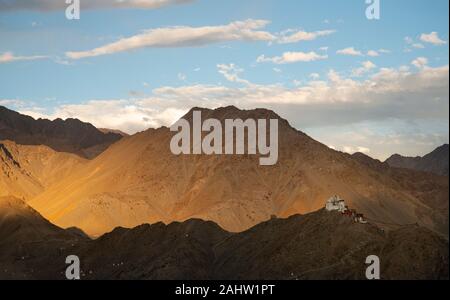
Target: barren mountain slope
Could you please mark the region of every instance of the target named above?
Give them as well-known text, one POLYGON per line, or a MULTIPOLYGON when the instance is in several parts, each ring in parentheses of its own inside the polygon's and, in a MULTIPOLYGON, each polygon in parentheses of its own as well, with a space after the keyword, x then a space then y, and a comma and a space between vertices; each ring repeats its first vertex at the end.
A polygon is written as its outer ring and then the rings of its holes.
POLYGON ((72 154, 55 151, 45 146, 32 146, 18 145, 10 141, 0 141, 0 196, 15 196, 22 199, 29 200, 45 190, 49 186, 57 182, 62 178, 67 177, 75 168, 82 167, 86 160, 72 154))
POLYGON ((53 121, 42 119, 35 120, 31 117, 24 115, 0 106, 0 140, 12 140, 19 144, 30 145, 45 145, 57 151, 73 153, 86 158, 91 158, 95 157, 106 149, 110 145, 120 139, 122 135, 111 132, 103 133, 91 124, 82 122, 76 119, 69 119, 65 120, 57 119, 53 121))
MULTIPOLYGON (((77 226, 92 235, 100 235, 118 226, 131 227, 144 223, 161 221, 166 222, 196 218, 215 221, 228 231, 242 231, 274 215, 285 217, 293 214, 310 212, 321 208, 330 196, 338 194, 346 199, 348 204, 373 220, 385 223, 402 224, 419 223, 445 234, 448 227, 442 225, 442 218, 437 222, 435 217, 443 212, 430 205, 408 187, 415 186, 416 176, 404 174, 400 182, 396 176, 379 168, 372 168, 349 155, 334 151, 289 126, 286 120, 280 119, 279 130, 280 153, 278 163, 273 166, 260 166, 258 156, 236 155, 188 155, 176 156, 171 153, 169 146, 172 135, 168 128, 152 129, 121 140, 98 157, 50 188, 29 203, 52 222, 63 227, 77 226)), ((203 121, 210 116, 222 120, 229 118, 279 118, 275 113, 262 109, 242 111, 233 106, 214 110, 203 109, 203 121)), ((448 183, 431 179, 429 189, 437 192, 429 193, 429 202, 442 203, 448 209, 448 183)), ((191 120, 191 111, 185 118, 191 120)))
POLYGON ((399 226, 387 233, 375 225, 354 223, 351 218, 336 212, 327 212, 323 209, 306 215, 297 215, 284 219, 274 219, 257 225, 247 231, 233 234, 225 231, 212 222, 189 220, 181 223, 142 225, 132 229, 119 228, 95 240, 90 240, 60 229, 48 223, 32 211, 19 217, 9 217, 11 227, 4 223, 4 211, 0 200, 0 238, 7 237, 7 244, 0 242, 0 278, 7 279, 31 278, 36 279, 65 279, 65 256, 75 254, 81 259, 81 279, 267 279, 365 279, 366 257, 375 254, 381 259, 381 279, 448 279, 448 242, 429 230, 413 225, 399 226))
POLYGON ((143 225, 133 229, 117 229, 89 243, 79 251, 81 260, 83 261, 87 279, 174 279, 254 279, 258 280, 279 279, 365 279, 366 257, 370 255, 377 255, 381 259, 381 279, 441 279, 448 278, 448 242, 426 229, 416 226, 400 226, 387 233, 374 225, 354 223, 351 218, 336 212, 327 212, 323 209, 306 215, 297 215, 284 219, 275 219, 259 224, 244 232, 232 234, 225 232, 213 223, 196 220, 190 220, 182 223, 143 225))
POLYGON ((52 224, 46 220, 38 213, 27 205, 22 200, 9 196, 0 198, 0 279, 40 279, 60 277, 66 267, 64 257, 59 257, 63 249, 68 249, 72 248, 77 244, 88 239, 77 234, 70 230, 64 230, 52 224))

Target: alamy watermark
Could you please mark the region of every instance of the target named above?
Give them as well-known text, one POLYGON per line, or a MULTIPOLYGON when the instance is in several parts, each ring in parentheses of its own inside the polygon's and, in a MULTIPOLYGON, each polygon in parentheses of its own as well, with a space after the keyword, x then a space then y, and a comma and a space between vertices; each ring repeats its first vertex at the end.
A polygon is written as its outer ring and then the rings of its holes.
POLYGON ((380 18, 380 0, 365 0, 365 1, 368 6, 366 9, 366 18, 370 20, 379 20, 380 18))
POLYGON ((69 20, 79 20, 81 11, 80 8, 80 0, 65 0, 66 4, 68 5, 65 12, 66 18, 69 20))
POLYGON ((366 272, 365 274, 367 279, 372 280, 379 280, 380 278, 380 259, 378 256, 374 255, 369 255, 366 259, 365 263, 369 265, 366 270, 366 272))
POLYGON ((213 119, 208 119, 202 122, 201 115, 201 111, 193 111, 192 130, 192 140, 191 137, 191 125, 186 119, 181 119, 171 126, 170 130, 179 132, 172 137, 170 144, 171 152, 176 155, 184 154, 229 155, 233 154, 242 155, 246 153, 244 148, 247 148, 247 154, 252 155, 261 154, 259 161, 260 165, 273 165, 277 163, 278 159, 278 119, 270 119, 269 134, 267 131, 267 119, 248 119, 244 121, 241 119, 226 119, 224 127, 225 131, 225 143, 223 143, 223 130, 221 120, 213 119), (245 134, 247 137, 247 146, 245 146, 245 134), (208 134, 202 138, 202 133, 208 134))
POLYGON ((65 275, 68 280, 79 280, 80 278, 80 260, 78 256, 74 255, 69 255, 68 257, 67 255, 65 262, 69 265, 66 269, 65 275))

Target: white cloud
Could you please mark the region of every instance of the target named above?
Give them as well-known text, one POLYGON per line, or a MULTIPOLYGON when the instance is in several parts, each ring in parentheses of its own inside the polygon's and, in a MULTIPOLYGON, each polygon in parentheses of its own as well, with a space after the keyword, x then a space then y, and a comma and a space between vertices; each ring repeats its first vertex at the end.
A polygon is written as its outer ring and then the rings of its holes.
POLYGON ((217 43, 235 41, 244 41, 251 42, 258 41, 275 42, 280 44, 295 43, 301 41, 310 41, 322 36, 333 34, 336 30, 325 30, 312 32, 308 32, 300 30, 286 30, 279 34, 273 34, 267 31, 260 30, 268 25, 270 22, 266 20, 250 20, 232 22, 226 25, 196 27, 182 26, 159 28, 146 30, 141 33, 127 38, 123 38, 115 42, 93 49, 85 51, 72 51, 66 52, 66 56, 72 59, 78 59, 122 52, 142 48, 197 47, 217 43))
POLYGON ((302 41, 309 41, 317 39, 318 37, 331 35, 332 34, 336 32, 335 30, 325 30, 312 32, 308 32, 300 30, 288 30, 284 32, 278 38, 277 42, 281 44, 292 43, 294 43, 302 41))
POLYGON ((349 47, 337 51, 337 54, 345 55, 356 56, 363 56, 362 52, 358 50, 357 50, 353 47, 349 47))
POLYGON ((0 99, 0 106, 14 107, 12 108, 14 108, 23 106, 25 103, 24 101, 17 99, 0 99))
MULTIPOLYGON (((314 80, 289 87, 278 84, 261 85, 252 83, 239 87, 200 84, 175 87, 165 86, 153 89, 151 95, 137 99, 100 101, 95 100, 76 105, 62 105, 46 115, 52 118, 60 117, 64 118, 75 117, 90 122, 99 127, 116 128, 128 132, 134 132, 148 128, 168 125, 193 107, 204 107, 213 108, 229 105, 235 105, 244 109, 263 107, 274 110, 300 129, 333 126, 342 126, 346 124, 357 124, 361 122, 386 122, 386 120, 402 120, 409 123, 421 120, 439 120, 448 122, 448 91, 449 67, 448 65, 437 68, 423 68, 414 73, 404 69, 383 69, 363 80, 354 80, 350 78, 344 78, 334 71, 330 71, 327 79, 320 81, 314 80)), ((230 80, 248 80, 234 77, 231 71, 240 68, 228 66, 222 69, 225 77, 231 74, 230 80)), ((33 110, 43 116, 43 111, 33 110)), ((28 108, 20 111, 34 111, 28 108)))
MULTIPOLYGON (((87 1, 81 0, 80 3, 82 10, 91 9, 116 8, 126 8, 149 9, 155 9, 170 5, 184 4, 194 2, 194 0, 89 0, 87 1)), ((18 0, 0 0, 0 11, 26 10, 41 11, 47 11, 64 10, 68 7, 64 0, 18 0)))
POLYGON ((52 112, 47 114, 39 109, 34 108, 28 109, 20 109, 21 113, 29 115, 35 118, 44 118, 53 119, 60 118, 64 119, 71 118, 77 118, 93 124, 99 128, 105 128, 120 129, 128 133, 134 133, 151 127, 154 128, 173 123, 183 115, 186 111, 172 107, 146 107, 139 104, 139 101, 133 100, 116 100, 91 100, 81 104, 76 104, 62 105, 58 107, 52 112))
POLYGON ((352 70, 352 76, 355 77, 359 77, 363 75, 376 68, 376 66, 373 62, 369 61, 365 61, 361 63, 362 67, 352 70))
POLYGON ((300 62, 308 62, 327 59, 329 57, 326 55, 320 55, 315 52, 311 51, 313 52, 286 52, 284 53, 280 56, 271 57, 267 57, 264 55, 262 55, 257 58, 257 62, 259 63, 266 62, 271 62, 277 64, 284 64, 300 62))
POLYGON ((380 49, 376 50, 370 50, 367 52, 367 56, 373 57, 377 57, 381 55, 382 54, 387 54, 391 53, 391 51, 384 49, 380 49))
POLYGON ((188 78, 187 77, 184 73, 178 73, 177 76, 179 80, 184 81, 188 78))
POLYGON ((411 37, 407 36, 404 38, 405 43, 410 44, 412 44, 414 41, 411 37))
POLYGON ((422 49, 426 47, 422 44, 420 43, 419 43, 415 43, 411 45, 412 47, 418 49, 422 49))
POLYGON ((426 67, 428 63, 428 59, 424 57, 419 57, 417 58, 410 63, 419 69, 422 69, 426 67))
POLYGON ((320 78, 320 74, 316 73, 312 73, 309 75, 309 79, 310 78, 313 80, 318 80, 320 78))
POLYGON ((298 80, 293 80, 292 83, 294 86, 298 87, 298 86, 302 85, 302 81, 298 80))
POLYGON ((232 82, 242 83, 245 84, 249 84, 249 81, 243 79, 239 77, 240 72, 241 73, 245 71, 234 64, 219 64, 218 66, 217 64, 218 72, 221 74, 229 81, 232 82))
POLYGON ((203 46, 216 43, 232 41, 272 41, 277 40, 275 36, 268 32, 257 30, 265 27, 270 22, 265 20, 250 20, 233 22, 226 25, 218 26, 191 27, 183 26, 160 28, 147 30, 142 33, 127 38, 123 38, 115 42, 87 51, 76 51, 66 52, 67 56, 72 59, 78 59, 110 54, 148 47, 158 48, 181 47, 194 47, 203 46))
POLYGON ((432 32, 428 34, 421 34, 420 39, 423 42, 430 43, 434 45, 443 45, 448 43, 439 37, 437 32, 432 32))
POLYGON ((358 146, 357 147, 351 146, 343 146, 342 151, 351 154, 353 154, 357 152, 364 153, 364 154, 368 154, 370 153, 370 149, 366 147, 358 146))
POLYGON ((17 56, 15 55, 11 52, 5 52, 7 53, 0 54, 0 64, 3 63, 7 63, 19 61, 25 61, 43 59, 48 58, 48 56, 17 56))

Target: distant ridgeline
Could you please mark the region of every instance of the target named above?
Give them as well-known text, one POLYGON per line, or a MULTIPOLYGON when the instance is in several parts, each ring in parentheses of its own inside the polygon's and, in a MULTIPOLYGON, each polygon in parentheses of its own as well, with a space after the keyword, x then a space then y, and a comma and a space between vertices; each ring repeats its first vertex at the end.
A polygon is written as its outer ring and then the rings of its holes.
POLYGON ((35 120, 34 118, 24 115, 0 106, 0 140, 10 140, 22 145, 44 145, 49 147, 56 151, 73 153, 85 158, 94 158, 104 151, 108 146, 122 138, 121 134, 109 132, 105 133, 99 130, 91 124, 82 122, 76 119, 66 119, 68 120, 57 119, 53 121, 42 119, 35 120))

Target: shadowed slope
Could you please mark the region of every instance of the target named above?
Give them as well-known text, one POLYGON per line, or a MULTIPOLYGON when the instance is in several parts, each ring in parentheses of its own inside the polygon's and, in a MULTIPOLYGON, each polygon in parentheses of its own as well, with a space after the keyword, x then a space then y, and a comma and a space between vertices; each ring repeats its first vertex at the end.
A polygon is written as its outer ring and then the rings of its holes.
POLYGON ((398 154, 393 155, 386 160, 386 163, 393 167, 409 169, 428 172, 433 173, 438 175, 449 176, 449 145, 445 144, 437 148, 430 153, 422 157, 405 157, 398 154))
MULTIPOLYGON (((142 225, 132 229, 118 228, 95 240, 89 240, 73 233, 73 230, 65 231, 50 224, 33 212, 16 217, 7 217, 18 228, 14 230, 4 221, 0 223, 0 237, 8 236, 7 244, 0 243, 0 278, 64 279, 65 256, 75 254, 81 259, 81 279, 267 279, 365 279, 366 257, 370 255, 378 255, 381 261, 381 279, 448 279, 448 242, 429 230, 416 226, 400 226, 386 233, 375 225, 354 223, 352 219, 339 213, 321 210, 305 215, 297 215, 284 219, 273 219, 240 233, 228 233, 214 223, 193 219, 181 223, 142 225)), ((4 215, 0 209, 0 220, 4 220, 4 215)))

